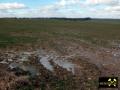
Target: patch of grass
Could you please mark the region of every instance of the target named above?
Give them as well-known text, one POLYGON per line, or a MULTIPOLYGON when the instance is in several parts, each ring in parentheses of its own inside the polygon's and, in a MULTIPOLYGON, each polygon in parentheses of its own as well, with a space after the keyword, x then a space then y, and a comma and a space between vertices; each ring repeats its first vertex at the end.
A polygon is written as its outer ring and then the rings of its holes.
POLYGON ((34 43, 36 40, 36 38, 23 36, 11 36, 7 34, 0 34, 0 47, 4 47, 16 44, 18 44, 25 43, 23 44, 28 43, 34 43))
POLYGON ((36 43, 42 44, 44 40, 45 43, 51 43, 50 41, 54 39, 55 40, 67 40, 71 42, 75 41, 78 43, 82 40, 86 41, 84 42, 88 42, 91 44, 102 46, 110 46, 110 43, 108 43, 108 39, 110 41, 116 40, 116 41, 120 40, 120 20, 99 20, 81 21, 76 21, 58 20, 53 20, 47 19, 43 20, 39 19, 0 19, 0 46, 8 46, 12 44, 16 44, 23 43, 23 44, 28 43, 36 43))

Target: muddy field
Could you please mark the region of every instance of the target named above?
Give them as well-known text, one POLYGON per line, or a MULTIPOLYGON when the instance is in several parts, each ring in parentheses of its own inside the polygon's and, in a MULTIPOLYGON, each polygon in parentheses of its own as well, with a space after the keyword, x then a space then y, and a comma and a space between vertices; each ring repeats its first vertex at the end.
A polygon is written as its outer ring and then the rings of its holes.
POLYGON ((38 51, 6 51, 2 53, 1 52, 0 63, 1 67, 0 72, 1 70, 0 77, 1 75, 0 86, 1 86, 0 89, 3 90, 46 90, 69 90, 67 89, 74 90, 79 90, 86 89, 86 90, 90 88, 94 90, 98 89, 97 88, 97 86, 96 81, 99 74, 98 68, 94 65, 88 63, 82 60, 81 59, 80 57, 76 57, 76 58, 71 55, 72 56, 66 55, 68 56, 62 56, 53 51, 48 51, 40 49, 36 50, 38 51))
POLYGON ((69 21, 47 20, 49 21, 43 20, 44 21, 34 19, 32 20, 20 19, 22 20, 12 19, 0 19, 0 90, 99 90, 120 90, 120 84, 118 89, 110 89, 98 88, 98 81, 99 77, 110 76, 120 77, 120 41, 119 43, 120 37, 120 23, 117 21, 116 23, 97 21, 69 21))
POLYGON ((0 79, 1 77, 0 84, 0 89, 3 90, 53 90, 98 90, 98 78, 101 76, 115 76, 119 77, 120 75, 120 67, 119 69, 120 61, 120 50, 100 48, 98 49, 90 47, 79 46, 79 47, 68 48, 69 51, 71 48, 71 52, 65 55, 60 54, 55 51, 51 50, 50 51, 42 48, 40 48, 34 51, 24 50, 17 50, 19 51, 13 50, 4 50, 6 51, 0 53, 0 79))

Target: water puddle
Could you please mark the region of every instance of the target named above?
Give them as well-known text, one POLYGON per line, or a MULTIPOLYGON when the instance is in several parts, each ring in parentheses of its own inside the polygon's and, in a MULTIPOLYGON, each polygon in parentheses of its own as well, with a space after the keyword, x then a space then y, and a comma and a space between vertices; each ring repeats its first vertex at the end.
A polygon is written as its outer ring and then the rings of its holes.
POLYGON ((48 60, 49 56, 43 56, 45 57, 41 57, 40 62, 45 68, 51 71, 53 71, 53 67, 50 63, 50 59, 49 58, 48 60))
POLYGON ((9 66, 10 69, 12 70, 18 68, 24 70, 22 71, 27 71, 32 75, 30 76, 34 76, 38 74, 38 73, 37 69, 33 66, 29 65, 25 65, 17 63, 11 63, 9 66))
POLYGON ((62 67, 63 68, 67 69, 67 70, 72 72, 74 74, 75 73, 74 68, 75 68, 75 64, 72 63, 67 61, 68 60, 55 60, 54 62, 58 65, 62 67))
MULTIPOLYGON (((48 53, 42 50, 37 50, 39 51, 27 52, 19 52, 11 56, 11 59, 10 57, 8 61, 12 64, 9 64, 9 68, 12 69, 19 68, 23 70, 23 71, 27 71, 30 72, 30 73, 33 77, 36 73, 37 75, 37 71, 35 67, 31 65, 24 65, 22 62, 26 61, 29 62, 29 57, 31 57, 31 55, 34 55, 38 57, 39 59, 39 61, 46 69, 51 71, 52 73, 54 70, 54 66, 50 63, 50 59, 51 60, 56 64, 60 66, 61 68, 65 68, 67 70, 72 72, 73 74, 74 72, 75 64, 72 63, 67 60, 67 59, 71 57, 72 56, 66 57, 68 56, 62 57, 60 56, 55 53, 52 52, 48 53), (16 58, 15 63, 13 60, 14 56, 16 58)), ((0 63, 8 63, 3 61, 1 62, 0 63)))
POLYGON ((51 65, 50 60, 54 61, 53 62, 61 67, 66 69, 67 70, 72 72, 73 74, 74 72, 74 70, 75 66, 74 68, 75 64, 72 63, 67 61, 67 59, 65 58, 60 59, 60 57, 52 55, 47 55, 45 56, 41 56, 40 63, 47 69, 51 71, 55 70, 53 69, 55 68, 51 65))

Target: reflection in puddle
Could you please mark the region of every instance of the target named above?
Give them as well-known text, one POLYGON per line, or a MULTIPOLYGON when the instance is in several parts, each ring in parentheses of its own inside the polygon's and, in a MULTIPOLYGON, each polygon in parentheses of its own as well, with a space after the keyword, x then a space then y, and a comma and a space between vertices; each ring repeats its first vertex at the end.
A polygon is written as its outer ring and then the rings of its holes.
POLYGON ((40 63, 46 68, 51 71, 53 71, 53 67, 50 63, 49 61, 51 61, 47 58, 50 56, 45 56, 40 59, 40 63))
POLYGON ((51 71, 55 70, 53 69, 55 68, 51 65, 50 60, 51 60, 56 64, 63 68, 67 69, 67 70, 72 72, 73 74, 74 72, 74 67, 75 65, 70 62, 69 62, 66 60, 59 60, 59 58, 53 58, 55 59, 49 57, 53 57, 49 55, 45 55, 47 56, 42 56, 41 60, 40 58, 40 63, 47 69, 51 71))
POLYGON ((37 70, 34 66, 29 65, 25 65, 16 63, 11 63, 9 66, 9 67, 12 71, 12 69, 17 69, 18 68, 24 70, 22 71, 27 71, 32 75, 30 76, 34 76, 37 75, 38 71, 37 70))
MULTIPOLYGON (((30 58, 32 54, 33 55, 38 56, 39 60, 40 63, 47 69, 53 72, 54 71, 54 67, 55 66, 51 65, 50 60, 54 61, 52 62, 54 63, 60 66, 60 67, 72 72, 73 74, 74 72, 75 64, 72 63, 67 60, 69 57, 65 56, 66 57, 62 58, 55 53, 54 52, 48 53, 44 52, 46 51, 40 50, 39 51, 29 52, 21 52, 12 56, 12 57, 16 57, 16 61, 10 64, 9 67, 11 69, 16 69, 18 68, 24 70, 22 71, 26 71, 30 72, 30 74, 34 76, 35 75, 39 72, 38 71, 35 67, 36 66, 30 65, 25 65, 21 62, 28 61, 29 63, 29 56, 30 58)), ((8 58, 10 59, 8 61, 12 62, 12 58, 8 58)), ((7 63, 5 62, 0 62, 3 63, 7 63)))
POLYGON ((63 68, 67 69, 68 71, 72 71, 73 75, 74 73, 74 67, 75 65, 70 62, 69 62, 65 60, 64 61, 62 60, 55 60, 54 62, 63 68))

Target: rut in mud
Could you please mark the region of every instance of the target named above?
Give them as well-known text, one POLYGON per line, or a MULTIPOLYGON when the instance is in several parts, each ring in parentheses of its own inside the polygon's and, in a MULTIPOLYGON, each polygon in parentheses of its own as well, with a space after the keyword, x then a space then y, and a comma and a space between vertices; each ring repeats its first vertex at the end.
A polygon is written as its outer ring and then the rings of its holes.
POLYGON ((11 50, 5 51, 0 53, 0 66, 1 64, 0 72, 1 70, 0 77, 1 81, 0 82, 1 87, 0 88, 2 90, 19 90, 27 88, 27 89, 34 90, 42 89, 45 90, 63 90, 61 89, 68 90, 89 90, 87 89, 93 90, 97 90, 98 88, 98 80, 99 76, 113 76, 111 75, 119 76, 120 72, 119 68, 120 60, 120 53, 119 49, 113 49, 99 48, 99 49, 82 46, 76 47, 68 47, 66 51, 70 52, 69 53, 64 55, 61 55, 55 51, 50 50, 50 51, 42 49, 39 49, 31 51, 26 51, 28 50, 22 51, 17 51, 11 50), (3 79, 5 80, 3 82, 2 78, 3 79))
POLYGON ((29 88, 29 87, 33 90, 32 88, 36 89, 37 90, 39 88, 43 88, 46 90, 52 90, 50 89, 56 90, 63 89, 68 90, 73 90, 73 89, 77 90, 90 88, 94 90, 97 88, 96 81, 98 77, 97 77, 99 73, 98 68, 94 65, 90 64, 79 58, 73 58, 73 56, 61 56, 56 53, 57 52, 52 51, 48 52, 40 49, 40 50, 30 52, 24 51, 15 52, 15 51, 7 51, 3 53, 1 53, 0 61, 1 69, 0 68, 1 74, 1 78, 5 78, 5 80, 6 81, 1 81, 0 84, 4 86, 1 87, 2 90, 6 90, 8 89, 10 90, 18 88, 17 89, 19 90, 21 85, 24 86, 21 88, 29 88), (2 76, 2 72, 6 74, 2 76), (10 79, 9 77, 11 77, 14 79, 10 79), (1 70, 4 69, 4 72, 1 70), (8 80, 7 78, 5 77, 8 77, 8 80), (86 68, 89 67, 91 68, 86 68), (9 84, 4 84, 7 83, 9 84), (24 85, 25 83, 25 87, 24 85))

